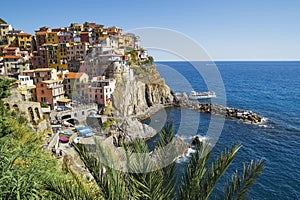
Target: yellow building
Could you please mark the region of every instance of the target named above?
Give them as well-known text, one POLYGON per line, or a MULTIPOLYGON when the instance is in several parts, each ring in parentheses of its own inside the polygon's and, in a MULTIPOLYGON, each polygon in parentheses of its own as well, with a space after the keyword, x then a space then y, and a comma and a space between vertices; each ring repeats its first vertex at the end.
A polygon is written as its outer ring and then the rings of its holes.
POLYGON ((47 56, 48 64, 49 68, 53 68, 57 70, 58 70, 59 66, 58 61, 58 44, 45 44, 41 46, 45 47, 47 50, 47 56))
POLYGON ((16 35, 10 34, 9 34, 5 37, 7 38, 7 42, 9 45, 13 43, 16 39, 16 35))
POLYGON ((19 44, 17 42, 17 35, 21 33, 25 33, 23 31, 19 30, 11 30, 6 34, 7 44, 9 45, 15 42, 15 45, 19 44))
POLYGON ((77 98, 81 97, 82 98, 86 96, 87 94, 89 78, 87 74, 86 73, 78 72, 77 73, 73 72, 68 72, 70 73, 66 73, 64 81, 63 81, 65 93, 69 98, 77 98))
POLYGON ((83 24, 76 23, 72 23, 71 25, 71 29, 74 31, 81 32, 85 29, 84 28, 83 24))
POLYGON ((67 56, 67 44, 65 43, 59 43, 58 45, 58 49, 57 54, 58 62, 59 66, 58 64, 59 69, 68 69, 67 56))
POLYGON ((4 48, 5 48, 9 45, 3 44, 5 45, 0 45, 0 57, 3 57, 3 52, 4 48))
POLYGON ((56 32, 47 32, 46 41, 47 44, 58 44, 58 33, 56 32))
POLYGON ((31 34, 25 33, 20 33, 17 35, 17 39, 18 45, 21 51, 25 51, 32 52, 33 48, 32 49, 32 44, 33 36, 31 34))
POLYGON ((67 56, 67 44, 65 43, 62 43, 58 44, 44 44, 43 47, 45 47, 47 50, 47 56, 48 64, 49 68, 53 68, 57 70, 57 71, 63 69, 68 69, 67 56))
POLYGON ((6 40, 6 36, 9 31, 13 29, 12 28, 11 25, 7 24, 0 24, 0 42, 2 41, 7 42, 6 40))

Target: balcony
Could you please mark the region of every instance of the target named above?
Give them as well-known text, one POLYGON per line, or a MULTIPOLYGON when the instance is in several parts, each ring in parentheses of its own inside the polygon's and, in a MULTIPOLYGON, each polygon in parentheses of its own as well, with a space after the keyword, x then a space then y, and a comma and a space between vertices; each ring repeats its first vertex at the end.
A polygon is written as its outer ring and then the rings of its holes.
POLYGON ((54 84, 56 85, 52 84, 47 84, 47 88, 51 89, 62 88, 63 88, 63 84, 54 84))

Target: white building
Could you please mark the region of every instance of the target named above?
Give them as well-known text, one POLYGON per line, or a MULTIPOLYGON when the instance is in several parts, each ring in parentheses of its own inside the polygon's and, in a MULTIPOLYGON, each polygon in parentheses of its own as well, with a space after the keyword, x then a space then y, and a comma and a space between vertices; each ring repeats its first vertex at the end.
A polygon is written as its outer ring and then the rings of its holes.
POLYGON ((115 87, 115 83, 116 83, 115 79, 106 79, 105 76, 101 76, 97 77, 93 77, 93 78, 89 87, 89 92, 88 94, 89 102, 94 103, 96 103, 103 106, 107 106, 111 101, 112 95, 114 91, 115 87))
POLYGON ((11 55, 8 55, 4 56, 4 75, 10 76, 16 78, 24 72, 22 71, 29 70, 30 66, 30 62, 25 60, 22 56, 18 55, 19 56, 11 55))

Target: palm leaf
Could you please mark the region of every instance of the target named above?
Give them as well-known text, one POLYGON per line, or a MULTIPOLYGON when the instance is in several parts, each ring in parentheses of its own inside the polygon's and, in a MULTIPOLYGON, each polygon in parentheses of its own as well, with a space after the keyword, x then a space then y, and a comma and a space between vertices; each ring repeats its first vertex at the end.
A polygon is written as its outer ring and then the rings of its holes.
POLYGON ((230 184, 227 180, 226 188, 226 192, 225 199, 228 200, 234 200, 247 199, 246 194, 249 190, 252 185, 256 182, 258 176, 262 173, 265 162, 266 161, 260 160, 255 162, 252 160, 250 164, 247 167, 245 163, 244 166, 242 177, 239 177, 238 170, 232 177, 231 182, 230 184))

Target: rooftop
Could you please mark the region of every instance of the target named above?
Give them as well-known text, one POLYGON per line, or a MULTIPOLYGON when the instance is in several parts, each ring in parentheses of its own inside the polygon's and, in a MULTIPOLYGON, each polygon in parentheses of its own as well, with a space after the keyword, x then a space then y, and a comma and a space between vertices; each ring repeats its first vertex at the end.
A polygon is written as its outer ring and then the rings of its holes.
POLYGON ((25 33, 19 33, 18 36, 31 36, 31 34, 25 33))
POLYGON ((85 73, 81 72, 70 72, 66 74, 66 78, 69 79, 74 79, 79 78, 85 73))
POLYGON ((46 80, 41 82, 48 84, 59 82, 58 80, 46 80))
POLYGON ((14 50, 20 47, 6 47, 5 50, 14 50))
POLYGON ((36 31, 36 35, 43 35, 49 33, 46 31, 36 31))
POLYGON ((5 58, 3 59, 11 59, 22 58, 22 56, 11 55, 7 55, 3 57, 5 58))
POLYGON ((46 71, 51 71, 54 69, 52 68, 38 68, 33 71, 39 72, 46 71))

